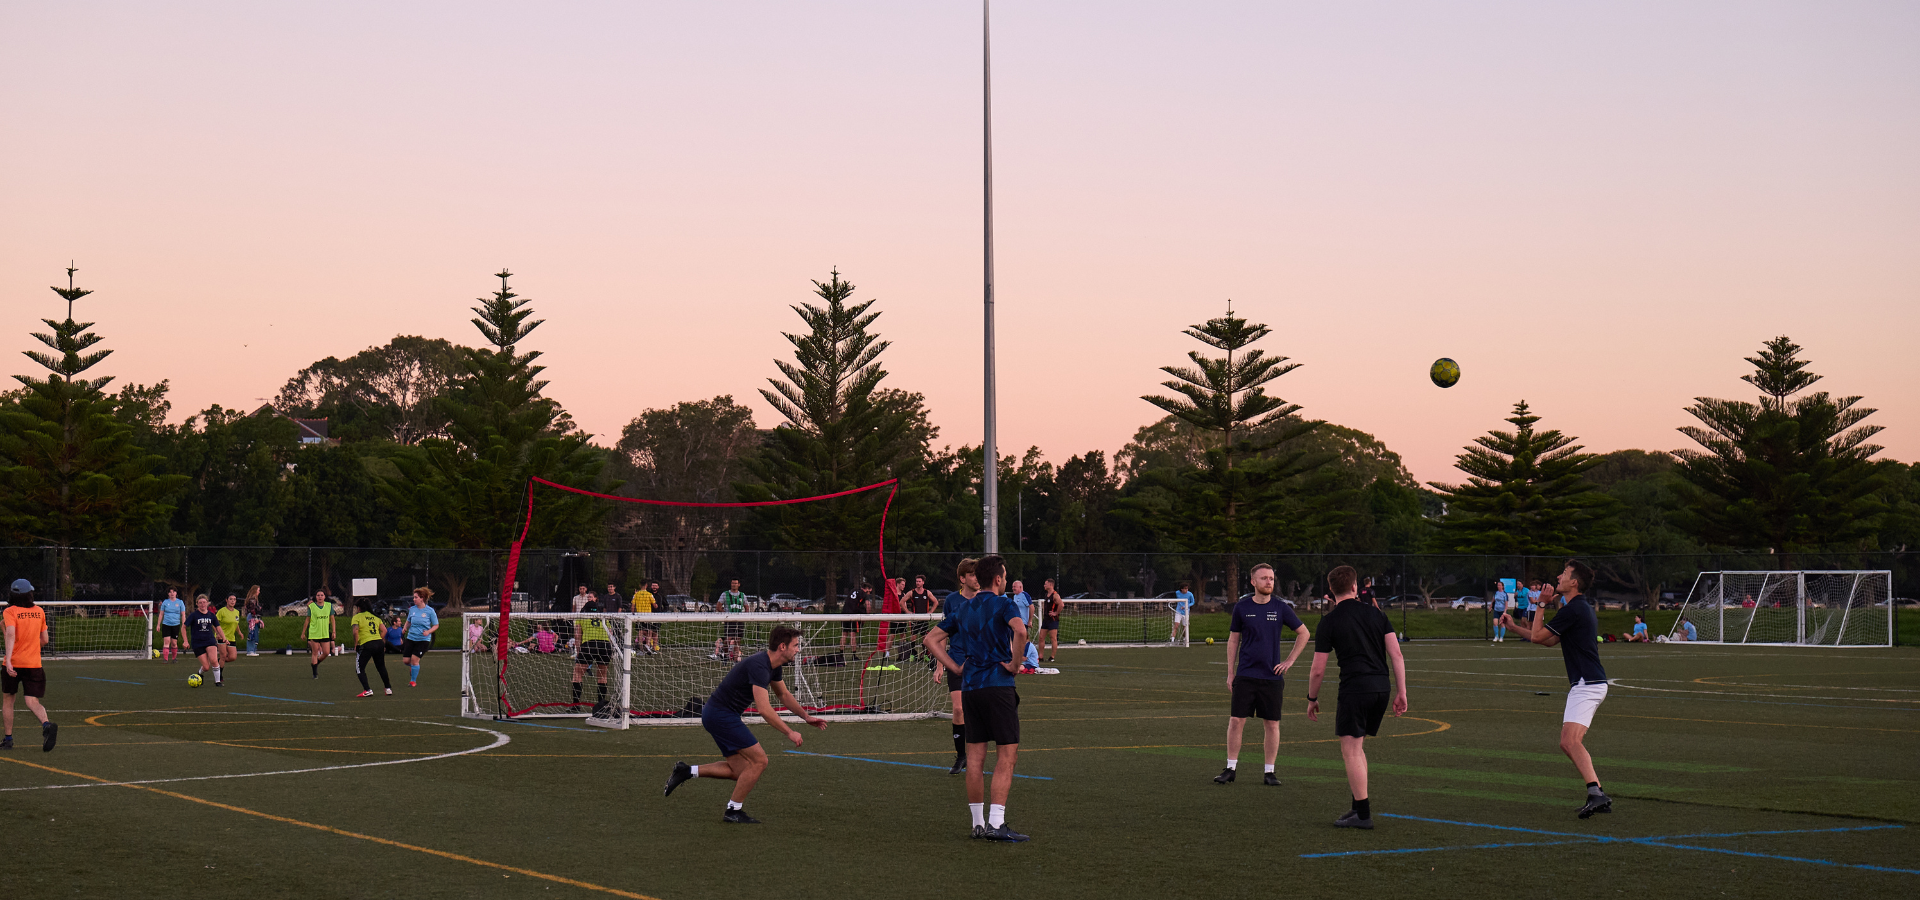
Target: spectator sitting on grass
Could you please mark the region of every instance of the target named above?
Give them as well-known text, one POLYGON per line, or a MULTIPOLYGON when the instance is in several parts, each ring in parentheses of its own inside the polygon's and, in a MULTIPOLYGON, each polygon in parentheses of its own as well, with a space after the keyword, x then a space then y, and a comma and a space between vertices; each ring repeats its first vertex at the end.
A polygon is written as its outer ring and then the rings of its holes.
POLYGON ((1630 642, 1647 642, 1651 639, 1648 634, 1648 629, 1643 616, 1638 615, 1634 616, 1634 625, 1631 632, 1625 639, 1630 642))

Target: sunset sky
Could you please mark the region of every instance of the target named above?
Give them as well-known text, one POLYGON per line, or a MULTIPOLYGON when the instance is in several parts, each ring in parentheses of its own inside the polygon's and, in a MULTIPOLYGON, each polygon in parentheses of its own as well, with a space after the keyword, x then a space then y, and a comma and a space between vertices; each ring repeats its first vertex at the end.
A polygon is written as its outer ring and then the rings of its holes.
MULTIPOLYGON (((1681 447, 1691 397, 1750 397, 1742 358, 1779 333, 1801 342, 1828 391, 1865 395, 1891 458, 1920 458, 1920 4, 1905 2, 1388 3, 1006 2, 994 8, 1001 450, 1038 445, 1054 463, 1090 449, 1114 451, 1158 412, 1141 400, 1196 343, 1179 333, 1226 306, 1275 328, 1263 348, 1305 363, 1273 390, 1310 414, 1379 435, 1424 479, 1453 480, 1452 457, 1522 400, 1593 450, 1681 447), (1433 388, 1425 370, 1440 355, 1462 363, 1459 387, 1433 388)), ((523 348, 543 350, 551 394, 607 443, 642 409, 730 393, 768 427, 777 419, 758 395, 798 321, 789 309, 836 265, 880 311, 890 386, 924 392, 944 443, 978 443, 981 417, 979 4, 921 3, 10 3, 0 9, 0 350, 28 350, 71 259, 94 294, 78 306, 116 352, 98 371, 140 383, 171 379, 176 418, 214 404, 251 407, 316 358, 348 355, 404 332, 478 343, 469 310, 504 266, 546 322, 523 348)))

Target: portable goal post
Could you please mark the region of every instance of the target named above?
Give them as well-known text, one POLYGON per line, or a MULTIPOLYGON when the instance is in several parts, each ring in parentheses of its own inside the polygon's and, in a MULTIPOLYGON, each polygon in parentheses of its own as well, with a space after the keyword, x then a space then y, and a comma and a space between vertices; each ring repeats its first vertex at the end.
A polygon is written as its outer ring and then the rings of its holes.
MULTIPOLYGON (((1180 621, 1175 618, 1175 601, 1164 599, 1063 599, 1059 639, 1060 646, 1117 647, 1188 647, 1191 612, 1180 621)), ((1037 615, 1029 631, 1030 639, 1038 643, 1041 620, 1037 615)))
POLYGON ((42 648, 42 656, 49 659, 147 659, 152 657, 155 625, 150 617, 152 606, 148 601, 36 601, 35 606, 44 610, 51 639, 42 648))
MULTIPOLYGON (((1779 570, 1702 572, 1697 578, 1679 615, 1694 625, 1699 643, 1793 646, 1892 646, 1893 630, 1892 572, 1885 570, 1779 570)), ((1667 639, 1674 642, 1684 634, 1684 629, 1678 617, 1667 639)))

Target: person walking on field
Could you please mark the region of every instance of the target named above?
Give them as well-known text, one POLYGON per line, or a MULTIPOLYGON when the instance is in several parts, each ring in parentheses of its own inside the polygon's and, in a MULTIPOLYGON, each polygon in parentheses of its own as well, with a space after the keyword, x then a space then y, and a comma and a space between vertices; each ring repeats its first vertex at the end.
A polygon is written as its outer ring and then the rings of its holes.
POLYGON ((433 592, 427 587, 418 587, 413 590, 412 605, 407 611, 406 628, 406 661, 410 668, 408 687, 416 687, 422 660, 433 644, 434 636, 440 625, 437 613, 429 604, 433 592))
POLYGON ((309 646, 312 677, 318 679, 318 666, 331 652, 336 636, 335 607, 324 588, 315 591, 314 598, 305 605, 305 612, 308 619, 306 635, 309 646))
MULTIPOLYGON (((868 603, 871 587, 868 582, 862 581, 856 590, 852 591, 842 606, 842 615, 867 615, 869 610, 868 603)), ((842 621, 839 646, 844 650, 855 651, 847 656, 851 658, 857 653, 863 624, 857 620, 848 619, 842 621)))
POLYGON ((1390 620, 1381 610, 1358 600, 1357 573, 1349 566, 1338 566, 1327 576, 1335 605, 1320 621, 1308 686, 1308 720, 1318 722, 1318 699, 1330 654, 1338 654, 1340 681, 1335 727, 1352 797, 1352 808, 1333 823, 1338 827, 1373 829, 1364 741, 1375 734, 1389 706, 1396 717, 1407 713, 1408 704, 1404 659, 1390 620))
POLYGON ((384 624, 371 610, 371 601, 362 599, 356 602, 359 611, 350 619, 350 633, 355 640, 356 660, 356 674, 363 689, 357 696, 363 698, 373 696, 366 672, 369 661, 376 667, 383 684, 385 695, 392 695, 393 691, 385 662, 386 643, 384 639, 384 624))
POLYGON ((177 589, 169 588, 166 597, 159 605, 160 632, 162 640, 161 657, 163 661, 172 662, 179 656, 181 629, 187 609, 185 602, 179 598, 177 589))
POLYGON ((246 656, 257 657, 259 638, 264 625, 264 611, 260 596, 261 589, 259 585, 253 585, 248 590, 242 606, 242 610, 247 629, 246 656))
POLYGON ((1181 581, 1174 595, 1172 631, 1170 637, 1171 643, 1183 643, 1189 632, 1189 619, 1196 599, 1190 590, 1190 582, 1181 581))
POLYGON ((1061 615, 1064 609, 1064 601, 1057 589, 1054 578, 1045 579, 1040 601, 1043 605, 1041 632, 1041 648, 1047 651, 1046 662, 1056 662, 1059 646, 1059 632, 1061 615))
MULTIPOLYGON (((659 587, 658 582, 649 580, 643 587, 634 593, 632 601, 633 612, 637 614, 649 614, 655 611, 659 587)), ((641 649, 650 656, 659 652, 657 623, 643 621, 636 624, 637 639, 641 649)))
POLYGON ((219 626, 219 621, 206 593, 196 597, 196 609, 186 615, 185 626, 194 656, 201 662, 199 673, 204 674, 211 671, 215 687, 223 686, 223 668, 225 636, 219 626))
POLYGON ((52 721, 43 704, 46 682, 41 653, 43 645, 50 642, 50 634, 44 610, 35 604, 33 586, 25 579, 17 579, 12 583, 5 612, 0 614, 0 622, 4 623, 4 657, 0 657, 4 674, 0 679, 0 723, 4 727, 4 737, 0 737, 0 751, 13 749, 14 695, 23 692, 27 707, 41 723, 44 752, 50 752, 56 744, 58 726, 52 721))
POLYGON ((1553 589, 1564 599, 1553 620, 1541 625, 1513 622, 1509 615, 1506 623, 1525 639, 1544 646, 1559 646, 1570 685, 1558 744, 1586 783, 1587 798, 1576 811, 1580 820, 1611 811, 1611 800, 1601 787, 1593 761, 1583 741, 1608 690, 1608 679, 1599 659, 1597 614, 1584 593, 1592 586, 1593 570, 1580 560, 1568 560, 1553 589))
MULTIPOLYGON (((922 615, 931 613, 939 602, 926 587, 924 575, 916 575, 914 589, 906 594, 904 604, 907 612, 922 615)), ((931 627, 931 622, 920 621, 911 624, 908 645, 903 652, 902 661, 911 660, 921 656, 932 657, 924 650, 923 642, 931 627)))
POLYGON ((242 618, 238 596, 230 593, 223 607, 216 611, 216 619, 224 638, 221 649, 223 663, 231 662, 238 657, 239 634, 242 618))

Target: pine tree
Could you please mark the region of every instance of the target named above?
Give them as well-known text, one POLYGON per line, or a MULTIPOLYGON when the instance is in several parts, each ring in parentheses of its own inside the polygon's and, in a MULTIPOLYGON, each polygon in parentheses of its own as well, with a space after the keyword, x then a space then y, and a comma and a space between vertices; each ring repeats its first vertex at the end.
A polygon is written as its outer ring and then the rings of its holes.
POLYGON ((1794 397, 1821 379, 1797 356, 1803 348, 1784 335, 1767 342, 1756 357, 1747 358, 1756 371, 1741 378, 1762 391, 1757 402, 1700 398, 1685 410, 1703 424, 1678 429, 1703 448, 1678 451, 1684 506, 1676 518, 1680 526, 1704 542, 1725 547, 1769 550, 1778 554, 1866 540, 1876 533, 1885 504, 1877 494, 1886 484, 1887 472, 1870 461, 1883 448, 1867 442, 1881 427, 1860 424, 1877 410, 1858 406, 1861 396, 1833 398, 1825 391, 1794 397))
POLYGON ((56 548, 58 572, 57 596, 72 597, 71 547, 92 544, 110 544, 167 516, 167 499, 185 478, 152 474, 160 459, 135 445, 132 427, 116 416, 116 401, 101 391, 113 377, 82 377, 113 351, 89 349, 103 339, 89 330, 95 323, 74 321, 72 303, 92 292, 73 286, 74 268, 68 268, 69 288, 51 288, 69 304, 65 321, 42 320, 53 332, 32 334, 53 352, 28 351, 24 354, 51 373, 44 378, 15 375, 26 388, 0 410, 0 529, 10 541, 39 543, 56 548))
MULTIPOLYGON (((502 270, 500 290, 478 302, 472 322, 492 347, 459 350, 459 377, 441 402, 450 437, 425 441, 419 453, 394 458, 407 481, 382 487, 401 514, 398 544, 490 549, 507 546, 520 533, 529 477, 538 476, 569 486, 597 489, 604 457, 588 445, 589 436, 578 432, 557 402, 541 394, 547 382, 539 379, 538 351, 519 352, 518 346, 543 320, 526 321, 532 314, 529 301, 510 291, 508 271, 502 270)), ((595 536, 605 508, 596 500, 568 492, 538 492, 528 545, 545 546, 583 542, 595 536)))
POLYGON ((1144 400, 1200 430, 1221 435, 1218 447, 1207 451, 1203 463, 1193 469, 1160 474, 1156 481, 1166 495, 1127 504, 1128 516, 1191 550, 1225 553, 1228 596, 1239 593, 1239 552, 1253 549, 1277 549, 1271 545, 1284 542, 1274 530, 1319 532, 1318 526, 1284 514, 1288 499, 1282 486, 1305 477, 1330 459, 1298 450, 1273 455, 1265 451, 1313 431, 1317 423, 1292 418, 1302 407, 1266 394, 1265 385, 1301 366, 1282 356, 1270 356, 1250 346, 1272 333, 1269 327, 1234 315, 1230 301, 1225 314, 1182 332, 1225 355, 1213 358, 1190 350, 1191 367, 1167 366, 1161 370, 1174 378, 1162 384, 1181 397, 1143 396, 1144 400), (1262 429, 1262 440, 1236 440, 1236 435, 1270 423, 1281 427, 1262 429), (1255 459, 1249 466, 1236 469, 1238 459, 1252 455, 1255 459))
POLYGON ((1428 483, 1444 497, 1447 507, 1434 538, 1436 549, 1446 552, 1516 555, 1564 556, 1607 549, 1615 503, 1582 475, 1600 462, 1597 455, 1583 453, 1575 438, 1555 430, 1535 431, 1539 416, 1533 415, 1525 401, 1518 402, 1507 420, 1515 426, 1515 432, 1491 431, 1457 457, 1456 467, 1469 476, 1463 485, 1428 483))
MULTIPOLYGON (((806 332, 783 334, 795 349, 794 362, 774 361, 783 378, 769 378, 772 389, 760 393, 786 421, 774 428, 761 452, 745 461, 751 479, 735 485, 741 500, 790 499, 832 493, 907 475, 924 461, 925 445, 918 439, 918 395, 890 395, 878 387, 887 374, 878 360, 890 344, 869 329, 881 314, 870 311, 876 301, 849 303, 856 288, 834 269, 827 283, 813 282, 820 304, 802 302, 791 307, 806 325, 806 332)), ((836 555, 819 551, 848 550, 875 544, 884 495, 765 508, 757 511, 750 529, 776 549, 804 552, 803 565, 823 575, 832 594, 843 565, 836 555)), ((925 500, 914 489, 903 488, 896 510, 925 500)))

